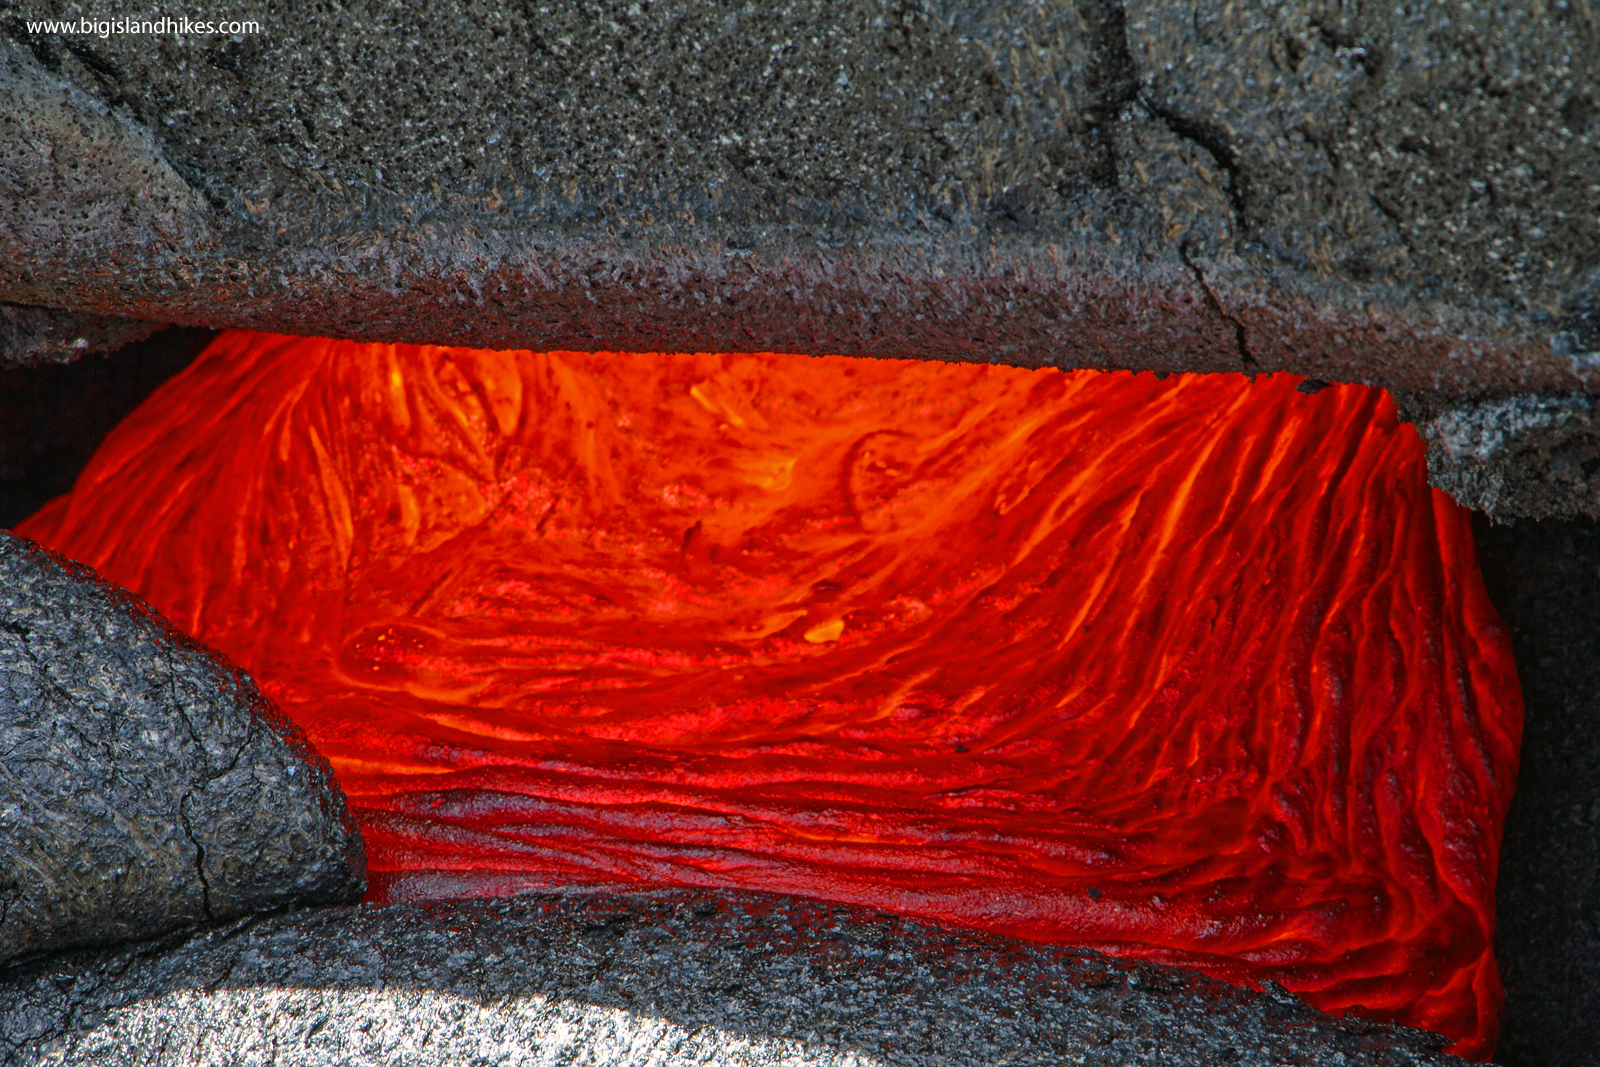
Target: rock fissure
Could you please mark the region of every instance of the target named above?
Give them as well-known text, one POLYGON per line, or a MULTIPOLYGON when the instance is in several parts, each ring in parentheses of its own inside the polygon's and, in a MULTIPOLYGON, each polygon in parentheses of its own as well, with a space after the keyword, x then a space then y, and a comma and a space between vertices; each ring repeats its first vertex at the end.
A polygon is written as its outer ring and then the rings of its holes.
POLYGON ((1224 307, 1200 266, 1192 257, 1190 247, 1185 243, 1179 246, 1179 256, 1193 273, 1196 280, 1204 292, 1207 304, 1215 314, 1228 322, 1233 329, 1237 351, 1240 359, 1248 368, 1257 368, 1259 363, 1250 350, 1246 328, 1241 321, 1224 307))
POLYGON ((1248 234, 1246 176, 1238 153, 1225 132, 1206 122, 1188 117, 1153 100, 1147 92, 1137 98, 1147 112, 1157 118, 1176 136, 1195 145, 1207 154, 1228 177, 1226 193, 1236 227, 1235 244, 1242 243, 1248 234))
POLYGON ((1118 155, 1116 140, 1116 129, 1125 107, 1139 99, 1137 68, 1128 40, 1126 12, 1122 4, 1111 0, 1093 0, 1080 5, 1080 12, 1089 24, 1096 58, 1092 70, 1095 83, 1092 93, 1093 103, 1087 110, 1090 126, 1102 158, 1096 176, 1102 186, 1111 187, 1116 182, 1118 155))
MULTIPOLYGON (((3 628, 18 637, 17 643, 23 654, 35 667, 35 678, 51 691, 62 707, 73 707, 77 702, 72 693, 57 679, 50 663, 42 659, 32 646, 33 630, 8 619, 3 628)), ((62 721, 51 725, 71 730, 79 739, 80 744, 88 745, 88 740, 76 724, 69 721, 62 721)), ((114 721, 114 712, 104 708, 105 717, 114 721)))
POLYGON ((195 852, 195 873, 200 885, 202 907, 208 921, 215 921, 216 917, 212 905, 210 880, 206 872, 206 850, 195 835, 188 806, 194 794, 188 793, 181 798, 178 809, 184 832, 195 852))
POLYGON ((200 753, 205 754, 205 746, 202 734, 191 717, 187 701, 182 698, 179 692, 179 672, 176 665, 174 649, 170 645, 163 649, 163 656, 166 666, 166 688, 170 708, 175 710, 186 728, 191 742, 200 753))

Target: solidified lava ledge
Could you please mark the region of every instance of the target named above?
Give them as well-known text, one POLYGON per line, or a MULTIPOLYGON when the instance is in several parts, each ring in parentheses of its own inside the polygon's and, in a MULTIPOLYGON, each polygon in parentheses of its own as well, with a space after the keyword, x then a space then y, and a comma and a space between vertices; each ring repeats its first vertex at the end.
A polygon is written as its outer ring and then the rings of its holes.
POLYGON ((1421 442, 1381 391, 1352 385, 1301 393, 1295 376, 1154 376, 778 355, 499 352, 325 341, 229 332, 115 430, 69 494, 16 528, 121 583, 246 668, 331 760, 366 836, 376 900, 594 883, 772 890, 885 908, 910 916, 1186 967, 1242 984, 1279 983, 1320 1007, 1444 1032, 1463 1056, 1492 1053, 1502 996, 1491 949, 1496 855, 1516 768, 1522 709, 1508 634, 1484 594, 1466 511, 1428 485, 1421 442))

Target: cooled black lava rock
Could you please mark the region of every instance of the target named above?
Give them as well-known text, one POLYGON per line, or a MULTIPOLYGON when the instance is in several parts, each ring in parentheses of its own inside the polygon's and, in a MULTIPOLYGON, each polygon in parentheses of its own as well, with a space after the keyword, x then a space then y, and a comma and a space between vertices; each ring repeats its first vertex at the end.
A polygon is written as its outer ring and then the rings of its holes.
POLYGON ((228 919, 291 902, 334 902, 358 899, 366 887, 363 843, 328 764, 237 668, 172 628, 142 601, 31 542, 0 530, 0 934, 0 960, 63 946, 149 936, 199 922, 228 919))
POLYGON ((837 353, 1173 371, 1274 371, 1465 397, 1600 389, 1600 125, 1593 121, 1600 35, 1586 3, 1335 4, 1327 0, 1015 0, 941 3, 562 0, 353 5, 287 0, 240 16, 258 24, 181 34, 63 32, 38 20, 78 18, 70 0, 11 0, 0 28, 0 299, 102 314, 361 339, 544 348, 837 353))
POLYGON ((161 324, 140 320, 70 312, 0 302, 0 369, 44 363, 69 362, 85 354, 109 352, 146 338, 161 328, 161 324))
POLYGON ((263 918, 167 943, 38 960, 0 975, 0 1063, 7 1065, 191 1065, 227 1062, 325 1067, 372 1064, 736 1064, 835 1067, 876 1065, 1243 1064, 1443 1065, 1464 1062, 1437 1051, 1443 1040, 1412 1030, 1323 1015, 1286 994, 1259 995, 1181 970, 1123 965, 1092 952, 938 930, 896 917, 788 898, 681 892, 644 897, 524 897, 505 901, 331 908, 263 918))
POLYGON ((1600 27, 1587 4, 1335 4, 1322 0, 1023 0, 908 4, 704 0, 393 3, 372 9, 287 0, 217 33, 80 35, 46 23, 79 16, 68 0, 13 0, 0 17, 0 301, 214 328, 498 348, 847 354, 1170 372, 1279 371, 1470 401, 1534 395, 1535 411, 1463 410, 1432 453, 1438 485, 1507 517, 1600 513, 1588 466, 1595 435, 1544 402, 1600 390, 1600 123, 1594 122, 1600 27))
POLYGON ((1593 397, 1587 394, 1525 395, 1489 399, 1448 401, 1435 396, 1402 392, 1396 396, 1402 417, 1413 423, 1427 446, 1428 480, 1460 503, 1495 520, 1600 517, 1600 420, 1593 397))

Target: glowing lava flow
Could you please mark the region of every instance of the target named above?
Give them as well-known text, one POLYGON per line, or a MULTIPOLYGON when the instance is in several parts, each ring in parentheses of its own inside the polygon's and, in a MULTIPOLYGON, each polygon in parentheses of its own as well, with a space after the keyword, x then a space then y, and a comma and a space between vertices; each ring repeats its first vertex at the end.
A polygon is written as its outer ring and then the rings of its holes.
POLYGON ((1522 710, 1507 635, 1483 593, 1465 512, 1426 484, 1421 444, 1380 391, 1348 386, 1301 396, 1292 378, 1142 376, 772 355, 539 354, 340 343, 231 332, 115 431, 74 488, 20 529, 126 585, 250 670, 331 759, 364 824, 379 898, 583 882, 746 887, 856 902, 1023 937, 1080 943, 1253 984, 1272 979, 1319 1005, 1445 1032, 1470 1056, 1491 1052, 1501 996, 1491 951, 1496 850, 1515 771, 1522 710))

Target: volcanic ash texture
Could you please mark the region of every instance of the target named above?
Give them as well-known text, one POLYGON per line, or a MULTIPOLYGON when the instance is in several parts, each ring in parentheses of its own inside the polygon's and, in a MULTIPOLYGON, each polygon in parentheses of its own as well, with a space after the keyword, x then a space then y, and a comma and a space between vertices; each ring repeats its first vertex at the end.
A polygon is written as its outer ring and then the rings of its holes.
POLYGON ((292 902, 336 902, 358 899, 366 887, 363 843, 329 766, 238 670, 171 627, 135 598, 23 539, 0 530, 0 766, 0 961, 39 950, 149 936, 201 921, 227 919, 292 902))
POLYGON ((806 357, 485 352, 226 335, 115 432, 73 490, 24 528, 140 591, 189 630, 246 664, 331 759, 367 833, 380 899, 603 882, 775 890, 874 906, 1037 940, 1081 943, 1247 983, 1276 981, 1324 1009, 1402 1021, 1448 1034, 1465 1054, 1491 1051, 1501 995, 1491 950, 1496 847, 1514 775, 1521 710, 1507 637, 1478 578, 1466 512, 1427 485, 1422 444, 1381 392, 1349 386, 1300 395, 1293 377, 1153 377, 806 357))

